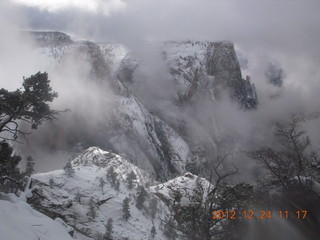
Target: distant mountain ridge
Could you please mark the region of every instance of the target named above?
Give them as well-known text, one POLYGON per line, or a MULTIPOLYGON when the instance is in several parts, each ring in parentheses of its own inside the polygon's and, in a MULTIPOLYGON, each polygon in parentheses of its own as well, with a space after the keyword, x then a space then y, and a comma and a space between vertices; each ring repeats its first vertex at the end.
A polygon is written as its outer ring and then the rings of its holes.
MULTIPOLYGON (((97 43, 90 41, 74 41, 68 35, 58 32, 29 32, 39 45, 37 51, 47 59, 49 68, 54 65, 55 72, 63 68, 65 59, 72 57, 84 62, 86 66, 77 66, 81 69, 88 69, 86 77, 88 81, 99 85, 102 91, 108 85, 108 91, 112 90, 112 110, 106 119, 99 122, 93 129, 88 127, 81 114, 73 111, 73 120, 81 124, 80 128, 70 123, 61 123, 56 132, 64 135, 65 143, 70 149, 80 141, 85 147, 96 146, 126 155, 128 159, 160 180, 165 181, 187 170, 196 173, 203 171, 203 164, 218 155, 221 151, 221 146, 227 132, 215 118, 215 104, 220 101, 221 96, 226 93, 245 110, 257 108, 257 96, 254 85, 250 82, 250 78, 243 79, 233 44, 229 42, 199 42, 195 41, 175 42, 166 42, 160 47, 170 80, 173 84, 157 90, 157 84, 152 91, 157 91, 165 95, 167 90, 173 96, 169 99, 163 99, 169 107, 150 105, 150 101, 143 96, 146 91, 144 81, 148 81, 151 76, 147 69, 143 69, 144 62, 137 57, 125 46, 115 43, 97 43)), ((101 98, 101 105, 108 106, 110 103, 101 98)), ((55 145, 54 136, 48 136, 55 145)))
POLYGON ((29 35, 41 46, 43 47, 46 46, 51 46, 63 44, 69 44, 73 43, 70 36, 64 33, 56 31, 55 32, 51 31, 27 31, 23 33, 25 33, 29 35))

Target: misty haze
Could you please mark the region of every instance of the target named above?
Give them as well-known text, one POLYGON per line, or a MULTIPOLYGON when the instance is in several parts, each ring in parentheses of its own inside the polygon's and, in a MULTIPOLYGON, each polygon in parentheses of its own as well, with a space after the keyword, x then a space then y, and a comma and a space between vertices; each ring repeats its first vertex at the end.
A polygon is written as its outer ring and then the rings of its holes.
POLYGON ((319 22, 320 2, 316 0, 241 1, 233 0, 177 0, 167 1, 145 0, 75 0, 55 1, 2 0, 0 7, 0 240, 70 240, 263 240, 267 239, 300 240, 315 240, 320 236, 320 50, 318 46, 320 38, 319 22))

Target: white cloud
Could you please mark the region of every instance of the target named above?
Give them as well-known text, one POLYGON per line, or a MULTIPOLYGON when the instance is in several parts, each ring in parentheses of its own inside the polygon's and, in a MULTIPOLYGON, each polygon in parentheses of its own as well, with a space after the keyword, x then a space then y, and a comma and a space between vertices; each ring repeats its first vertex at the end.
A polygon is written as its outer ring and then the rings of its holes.
POLYGON ((11 0, 11 2, 21 5, 29 7, 36 7, 42 10, 46 10, 50 12, 55 12, 66 9, 72 9, 76 8, 86 12, 95 13, 101 13, 105 15, 110 15, 111 13, 123 10, 126 6, 126 3, 122 0, 44 0, 11 0))

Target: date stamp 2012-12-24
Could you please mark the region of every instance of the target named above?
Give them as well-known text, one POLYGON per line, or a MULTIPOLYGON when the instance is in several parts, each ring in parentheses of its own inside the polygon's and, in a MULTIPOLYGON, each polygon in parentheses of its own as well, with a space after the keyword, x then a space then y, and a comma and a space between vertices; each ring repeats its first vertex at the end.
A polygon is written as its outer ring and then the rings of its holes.
POLYGON ((220 220, 223 219, 229 219, 233 220, 238 219, 271 219, 274 217, 278 217, 281 219, 305 219, 307 216, 308 211, 294 211, 296 212, 288 211, 271 211, 265 210, 257 211, 253 210, 243 211, 237 211, 233 210, 229 211, 224 211, 220 210, 218 211, 213 211, 212 214, 213 214, 212 219, 220 220))

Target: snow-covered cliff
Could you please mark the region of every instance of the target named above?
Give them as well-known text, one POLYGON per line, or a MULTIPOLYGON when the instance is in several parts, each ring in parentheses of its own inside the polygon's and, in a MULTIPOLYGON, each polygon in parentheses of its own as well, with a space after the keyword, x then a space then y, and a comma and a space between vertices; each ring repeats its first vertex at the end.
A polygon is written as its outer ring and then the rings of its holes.
MULTIPOLYGON (((127 157, 133 163, 164 181, 184 172, 186 169, 195 173, 201 171, 200 166, 209 159, 216 157, 219 153, 219 147, 225 135, 223 127, 217 120, 215 114, 215 105, 223 95, 227 95, 244 109, 254 109, 257 104, 257 97, 254 86, 250 81, 250 77, 243 79, 233 44, 229 42, 198 42, 194 41, 176 42, 167 42, 160 45, 158 50, 162 55, 161 65, 165 66, 156 71, 167 72, 154 81, 162 81, 165 77, 171 85, 164 85, 158 82, 153 82, 149 85, 145 83, 154 78, 156 73, 151 71, 143 60, 134 54, 126 47, 120 44, 112 43, 97 43, 89 41, 74 41, 65 34, 56 32, 33 32, 31 34, 39 44, 35 51, 42 56, 47 65, 49 75, 53 72, 53 76, 58 75, 68 81, 69 72, 79 71, 80 78, 84 78, 86 87, 92 83, 100 91, 91 94, 95 101, 79 107, 85 99, 73 99, 71 94, 69 100, 81 103, 71 107, 69 123, 61 121, 54 134, 65 136, 64 143, 70 149, 79 142, 86 147, 95 146, 111 150, 127 157), (89 123, 83 113, 89 114, 97 108, 99 117, 89 123)), ((62 143, 54 143, 55 136, 49 136, 53 148, 58 148, 62 143)), ((54 133, 46 132, 48 136, 54 133)))

